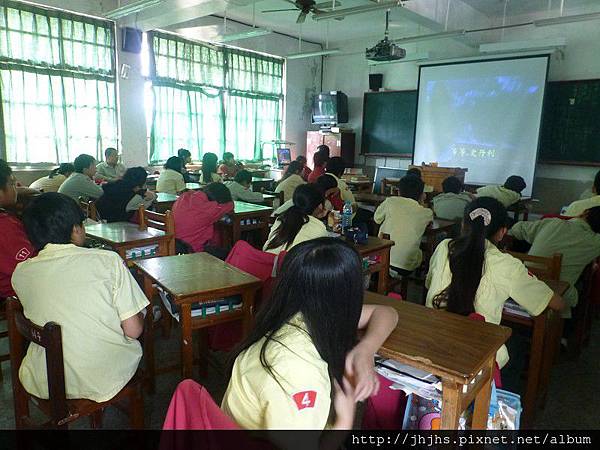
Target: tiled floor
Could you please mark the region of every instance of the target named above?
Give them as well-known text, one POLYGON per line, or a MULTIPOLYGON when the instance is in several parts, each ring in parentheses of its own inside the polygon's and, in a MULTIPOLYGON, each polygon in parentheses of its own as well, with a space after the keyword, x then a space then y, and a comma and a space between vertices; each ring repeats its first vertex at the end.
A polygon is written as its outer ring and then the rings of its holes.
MULTIPOLYGON (((596 395, 600 373, 600 321, 596 321, 594 328, 590 346, 586 348, 578 360, 570 361, 563 355, 553 370, 546 408, 537 412, 536 428, 547 429, 591 429, 599 427, 598 414, 600 407, 600 396, 596 395)), ((160 428, 162 424, 172 394, 180 378, 177 372, 157 376, 157 390, 153 396, 145 395, 146 428, 160 428)), ((212 394, 216 401, 220 402, 227 385, 227 355, 223 353, 214 353, 211 357, 211 364, 206 378, 198 379, 212 394)), ((14 428, 14 423, 9 363, 2 363, 4 381, 0 386, 0 429, 14 428)), ((157 364, 162 365, 178 362, 179 354, 177 327, 174 327, 171 339, 164 339, 159 335, 156 339, 157 364)), ((104 428, 126 428, 128 424, 126 416, 115 410, 108 410, 105 416, 104 428)), ((76 428, 88 426, 88 422, 84 420, 78 422, 76 428)), ((0 353, 6 352, 6 342, 1 342, 0 353)))

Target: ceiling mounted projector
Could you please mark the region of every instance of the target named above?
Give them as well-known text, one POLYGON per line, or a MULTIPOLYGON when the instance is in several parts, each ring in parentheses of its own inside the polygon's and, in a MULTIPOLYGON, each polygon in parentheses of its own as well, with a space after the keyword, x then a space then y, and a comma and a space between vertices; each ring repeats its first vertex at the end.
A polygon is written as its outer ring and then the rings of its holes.
POLYGON ((377 43, 374 47, 366 49, 365 55, 367 60, 374 61, 392 61, 402 59, 406 56, 406 50, 398 46, 389 40, 389 8, 386 12, 386 22, 384 39, 377 43))

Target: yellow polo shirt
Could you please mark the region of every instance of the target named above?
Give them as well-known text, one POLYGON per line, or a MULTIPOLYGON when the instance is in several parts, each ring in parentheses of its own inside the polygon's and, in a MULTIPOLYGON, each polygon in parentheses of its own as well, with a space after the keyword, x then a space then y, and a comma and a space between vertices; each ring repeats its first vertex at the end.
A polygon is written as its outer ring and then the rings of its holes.
POLYGON ((491 197, 496 199, 506 207, 508 207, 519 201, 521 199, 521 195, 516 192, 499 185, 489 185, 477 189, 477 197, 491 197))
POLYGON ((169 169, 165 169, 161 171, 156 187, 157 192, 162 192, 170 194, 175 195, 185 190, 186 186, 183 175, 175 170, 169 169))
MULTIPOLYGON (((149 303, 144 294, 118 254, 108 250, 83 248, 70 244, 62 245, 48 244, 37 256, 19 264, 12 277, 12 284, 23 306, 25 316, 40 326, 52 321, 61 326, 65 373, 66 393, 68 398, 83 398, 101 402, 111 399, 126 385, 136 371, 142 355, 142 350, 139 341, 126 337, 120 323, 142 311, 149 303)), ((19 377, 25 389, 36 397, 48 399, 48 392, 45 353, 44 348, 31 343, 19 371, 19 377)))
MULTIPOLYGON (((589 225, 584 219, 574 218, 570 220, 557 219, 545 219, 536 221, 520 222, 514 225, 509 234, 517 239, 524 240, 532 244, 529 254, 534 256, 549 257, 558 252, 563 255, 561 266, 560 279, 569 283, 570 287, 562 297, 570 307, 576 306, 578 299, 578 293, 575 285, 587 265, 600 255, 600 234, 594 233, 589 225)), ((570 317, 570 312, 567 308, 562 315, 570 317)))
POLYGON ((463 217, 465 208, 472 200, 471 196, 466 191, 458 194, 454 193, 445 193, 435 196, 432 201, 433 205, 433 210, 436 216, 443 219, 452 220, 462 219, 463 217))
POLYGON ((595 195, 589 198, 573 202, 566 210, 564 214, 565 216, 574 217, 580 216, 584 211, 591 208, 600 206, 600 195, 595 195))
POLYGON ((432 210, 424 207, 414 200, 409 198, 392 196, 386 199, 376 210, 374 216, 374 222, 381 224, 380 233, 388 233, 395 244, 391 249, 390 256, 392 266, 411 271, 419 267, 422 261, 422 252, 420 248, 421 239, 426 228, 433 218, 432 210))
POLYGON ((222 409, 244 429, 324 429, 327 425, 331 404, 331 385, 327 364, 320 356, 307 331, 302 317, 299 313, 275 333, 274 339, 268 343, 265 356, 277 380, 261 365, 261 350, 265 338, 255 343, 236 358, 228 387, 222 402, 222 409))
POLYGON ((282 251, 288 251, 295 246, 305 241, 328 236, 327 230, 323 222, 313 216, 309 216, 308 222, 304 224, 291 244, 286 248, 282 246, 272 249, 267 249, 269 242, 274 238, 276 231, 281 224, 280 219, 276 220, 272 227, 267 241, 263 247, 263 251, 269 252, 274 254, 278 254, 282 251))
POLYGON ((284 180, 279 183, 275 189, 275 193, 284 192, 284 201, 292 200, 294 192, 297 187, 306 183, 300 175, 294 174, 288 177, 284 180))
MULTIPOLYGON (((522 262, 510 255, 502 252, 490 242, 486 240, 486 247, 483 274, 476 294, 474 307, 476 312, 484 316, 486 321, 500 325, 504 303, 510 298, 522 306, 533 316, 541 314, 546 308, 554 294, 552 290, 546 284, 530 274, 522 262)), ((448 258, 448 245, 451 239, 446 239, 438 245, 431 259, 429 271, 426 280, 427 293, 426 306, 433 307, 433 298, 450 285, 452 278, 448 258)), ((509 358, 507 349, 504 345, 497 351, 496 360, 501 368, 508 362, 509 358)))

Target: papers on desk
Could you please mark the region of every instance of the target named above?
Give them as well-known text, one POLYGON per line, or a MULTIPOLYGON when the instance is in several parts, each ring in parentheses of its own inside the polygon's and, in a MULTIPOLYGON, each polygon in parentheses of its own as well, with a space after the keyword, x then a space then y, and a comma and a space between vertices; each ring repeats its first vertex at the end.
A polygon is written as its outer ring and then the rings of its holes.
POLYGON ((505 311, 512 314, 524 317, 530 317, 530 314, 524 309, 514 301, 509 299, 504 305, 504 311, 505 311))
POLYGON ((423 398, 441 401, 442 395, 441 391, 442 387, 441 382, 436 376, 426 372, 390 359, 386 359, 376 356, 376 371, 382 376, 394 382, 391 389, 402 390, 408 395, 415 394, 423 398))

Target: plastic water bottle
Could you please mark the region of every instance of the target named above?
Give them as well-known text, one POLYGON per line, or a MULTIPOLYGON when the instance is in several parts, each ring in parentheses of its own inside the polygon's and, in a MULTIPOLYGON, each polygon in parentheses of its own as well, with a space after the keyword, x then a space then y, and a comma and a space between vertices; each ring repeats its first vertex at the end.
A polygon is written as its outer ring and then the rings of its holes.
POLYGON ((352 205, 350 201, 346 201, 344 204, 342 211, 342 216, 341 220, 342 224, 342 229, 345 230, 353 225, 352 224, 352 205))

